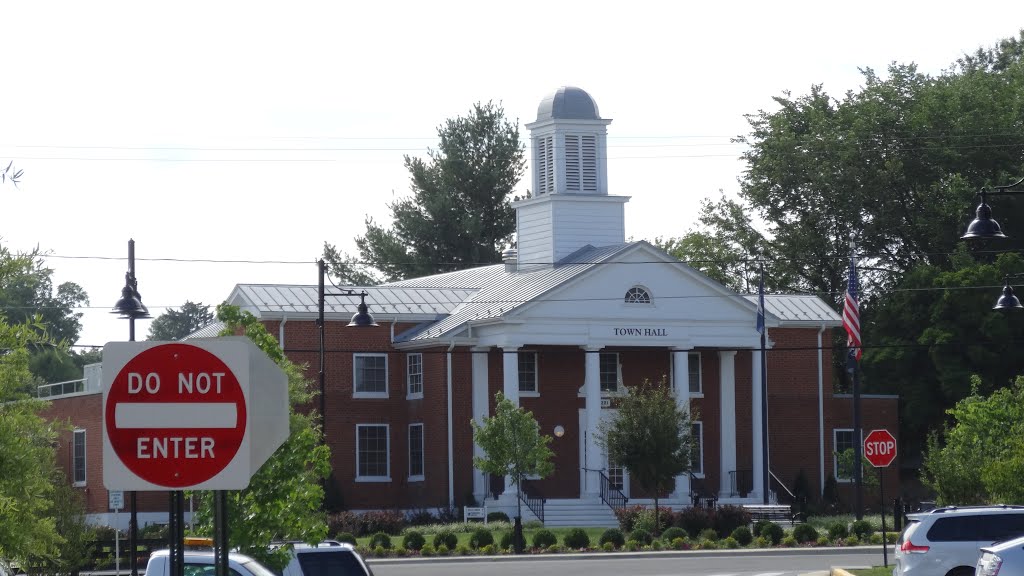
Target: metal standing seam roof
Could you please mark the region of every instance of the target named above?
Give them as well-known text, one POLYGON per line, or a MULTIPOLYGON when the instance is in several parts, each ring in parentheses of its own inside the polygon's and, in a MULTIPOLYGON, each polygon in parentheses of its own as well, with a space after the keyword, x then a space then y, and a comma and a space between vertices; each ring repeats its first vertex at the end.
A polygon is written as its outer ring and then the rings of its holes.
MULTIPOLYGON (((565 258, 556 266, 529 271, 507 272, 503 264, 462 271, 469 274, 453 273, 438 276, 446 276, 445 280, 453 281, 457 280, 469 283, 486 282, 470 299, 452 311, 451 315, 422 330, 409 333, 403 336, 403 341, 414 341, 441 337, 470 321, 499 317, 512 311, 600 264, 636 243, 625 243, 596 248, 588 246, 565 258)), ((402 283, 424 281, 430 283, 441 281, 438 277, 423 278, 402 283)))
MULTIPOLYGON (((824 324, 831 327, 842 326, 841 317, 830 306, 817 296, 813 295, 771 295, 765 294, 765 308, 768 313, 777 317, 783 324, 798 325, 802 323, 817 325, 824 324)), ((758 294, 750 294, 742 296, 756 306, 758 301, 758 294)))
MULTIPOLYGON (((453 309, 475 293, 477 289, 437 287, 415 288, 384 286, 344 288, 360 292, 364 290, 368 293, 366 300, 373 315, 404 315, 430 317, 449 314, 453 309)), ((236 289, 249 303, 263 313, 281 313, 318 314, 318 286, 307 285, 238 284, 236 289)), ((360 295, 331 295, 337 288, 325 287, 325 313, 350 315, 356 313, 360 300, 360 295)))
POLYGON ((189 334, 180 340, 185 340, 197 338, 209 338, 218 337, 221 331, 225 328, 225 323, 216 320, 208 324, 189 334))

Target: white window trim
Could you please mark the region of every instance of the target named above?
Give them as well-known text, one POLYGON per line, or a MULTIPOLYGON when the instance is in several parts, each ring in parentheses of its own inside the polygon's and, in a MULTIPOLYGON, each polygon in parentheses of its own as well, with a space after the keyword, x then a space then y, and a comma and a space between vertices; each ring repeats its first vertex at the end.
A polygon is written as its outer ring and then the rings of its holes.
POLYGON ((697 382, 698 386, 698 391, 692 391, 692 380, 689 379, 689 373, 688 376, 688 386, 691 386, 690 394, 690 398, 704 398, 703 381, 703 371, 701 361, 701 352, 688 352, 688 371, 690 366, 695 365, 697 366, 698 378, 697 382))
MULTIPOLYGON (((616 360, 616 390, 601 390, 601 397, 615 397, 624 393, 624 388, 622 380, 622 366, 620 353, 615 352, 602 352, 599 354, 610 354, 615 356, 616 360)), ((600 379, 601 375, 600 368, 600 357, 599 359, 599 371, 598 375, 599 381, 598 385, 600 388, 600 379)))
POLYGON ((83 487, 87 485, 87 480, 88 462, 87 457, 88 453, 87 432, 85 429, 75 429, 72 435, 71 456, 72 460, 71 464, 72 484, 75 487, 83 487), (78 435, 81 434, 83 452, 82 459, 83 478, 80 481, 75 479, 76 467, 76 448, 78 435))
MULTIPOLYGON (((852 438, 853 432, 853 428, 833 428, 833 440, 832 444, 833 462, 833 476, 838 484, 849 484, 854 482, 854 478, 842 478, 839 476, 838 463, 837 432, 849 432, 852 438)), ((863 428, 862 430, 862 437, 863 435, 863 428)))
POLYGON ((691 471, 694 477, 699 478, 704 478, 705 476, 704 469, 705 471, 704 458, 704 445, 703 440, 704 436, 703 429, 703 425, 702 421, 691 421, 691 425, 697 426, 700 430, 700 441, 698 445, 699 451, 699 461, 701 470, 699 473, 691 471))
POLYGON ((640 284, 636 284, 627 289, 623 297, 622 304, 627 307, 653 307, 654 303, 654 299, 650 290, 646 287, 640 284), (626 297, 634 290, 642 290, 646 295, 648 299, 648 302, 630 302, 626 301, 626 297))
POLYGON ((406 398, 410 400, 423 398, 424 378, 424 372, 423 357, 422 353, 408 353, 406 359, 406 398), (420 392, 411 392, 412 382, 411 383, 410 361, 414 356, 419 358, 420 392))
POLYGON ((420 433, 421 447, 421 459, 422 457, 421 467, 424 473, 417 475, 409 475, 406 481, 413 482, 425 481, 425 473, 426 457, 425 450, 426 444, 424 423, 413 423, 408 426, 409 430, 407 436, 410 440, 408 446, 409 471, 411 472, 412 468, 412 455, 411 432, 413 427, 419 427, 421 431, 420 433))
POLYGON ((355 475, 355 482, 391 482, 390 471, 390 424, 356 424, 355 453, 356 462, 355 475), (359 473, 360 468, 359 463, 360 454, 359 443, 359 428, 370 428, 373 427, 384 427, 386 431, 386 458, 387 476, 360 476, 359 473))
MULTIPOLYGON (((529 391, 519 390, 519 397, 540 397, 539 384, 539 357, 536 351, 517 351, 518 355, 527 354, 532 355, 534 359, 534 391, 529 391)), ((517 355, 517 363, 519 359, 517 355)))
POLYGON ((379 399, 388 398, 389 384, 389 371, 388 354, 384 353, 353 353, 353 377, 352 381, 353 393, 353 398, 375 398, 379 399), (384 379, 385 388, 383 392, 363 392, 357 391, 358 377, 358 359, 362 357, 383 357, 385 362, 384 379))

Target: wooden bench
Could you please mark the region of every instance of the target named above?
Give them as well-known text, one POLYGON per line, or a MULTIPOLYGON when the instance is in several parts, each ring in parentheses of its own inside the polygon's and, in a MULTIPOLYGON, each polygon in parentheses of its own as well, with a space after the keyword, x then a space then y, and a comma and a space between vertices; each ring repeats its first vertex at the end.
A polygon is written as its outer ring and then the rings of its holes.
POLYGON ((753 522, 765 520, 773 522, 779 522, 784 521, 794 526, 796 519, 796 515, 790 506, 781 504, 775 505, 770 504, 768 505, 743 505, 744 510, 750 514, 753 522))

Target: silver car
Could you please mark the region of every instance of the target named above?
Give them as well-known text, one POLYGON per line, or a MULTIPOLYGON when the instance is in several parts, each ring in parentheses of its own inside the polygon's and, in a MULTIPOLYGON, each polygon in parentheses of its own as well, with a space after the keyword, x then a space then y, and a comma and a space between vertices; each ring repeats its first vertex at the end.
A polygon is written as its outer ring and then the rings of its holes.
POLYGON ((975 572, 976 576, 1017 576, 1024 575, 1024 536, 981 548, 975 572))

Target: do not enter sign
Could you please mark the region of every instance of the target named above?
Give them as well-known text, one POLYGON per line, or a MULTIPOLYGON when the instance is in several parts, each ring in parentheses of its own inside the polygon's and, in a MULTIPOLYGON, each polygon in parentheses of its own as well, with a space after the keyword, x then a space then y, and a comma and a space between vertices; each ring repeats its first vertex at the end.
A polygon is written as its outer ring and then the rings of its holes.
POLYGON ((104 349, 103 377, 104 485, 111 490, 211 489, 226 490, 246 488, 252 475, 288 437, 287 378, 277 365, 246 338, 222 338, 181 342, 109 343, 104 349))
POLYGON ((897 451, 896 440, 888 430, 882 429, 872 430, 865 438, 864 443, 864 455, 874 467, 880 468, 889 466, 896 457, 897 451))
POLYGON ((245 398, 237 378, 221 359, 207 350, 186 344, 166 344, 143 351, 130 360, 113 379, 105 404, 106 431, 114 451, 127 468, 146 481, 171 488, 191 486, 210 479, 225 468, 237 454, 246 429, 247 415, 245 398))

